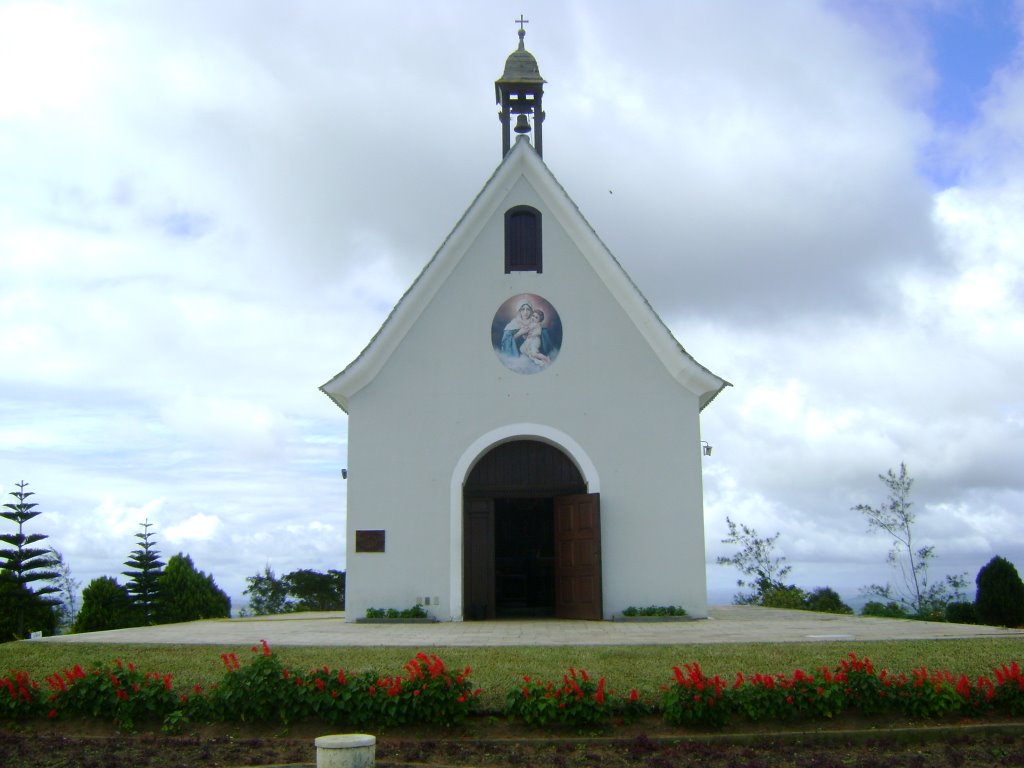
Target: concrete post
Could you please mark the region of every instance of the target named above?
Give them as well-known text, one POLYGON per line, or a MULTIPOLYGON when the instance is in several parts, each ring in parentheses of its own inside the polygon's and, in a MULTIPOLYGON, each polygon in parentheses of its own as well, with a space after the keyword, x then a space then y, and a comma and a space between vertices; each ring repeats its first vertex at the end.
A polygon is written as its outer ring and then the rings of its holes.
POLYGON ((322 735, 314 740, 317 751, 317 768, 372 768, 375 764, 375 756, 376 736, 363 734, 322 735))

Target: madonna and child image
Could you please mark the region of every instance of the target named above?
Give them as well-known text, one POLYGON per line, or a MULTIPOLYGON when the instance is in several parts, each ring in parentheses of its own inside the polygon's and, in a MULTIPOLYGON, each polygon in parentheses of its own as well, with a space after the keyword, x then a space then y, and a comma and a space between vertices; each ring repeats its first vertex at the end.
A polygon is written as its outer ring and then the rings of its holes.
POLYGON ((517 373, 528 375, 543 371, 554 362, 558 355, 562 340, 562 326, 558 313, 549 302, 536 294, 519 294, 508 299, 499 307, 492 322, 491 337, 494 350, 500 361, 508 368, 517 373))

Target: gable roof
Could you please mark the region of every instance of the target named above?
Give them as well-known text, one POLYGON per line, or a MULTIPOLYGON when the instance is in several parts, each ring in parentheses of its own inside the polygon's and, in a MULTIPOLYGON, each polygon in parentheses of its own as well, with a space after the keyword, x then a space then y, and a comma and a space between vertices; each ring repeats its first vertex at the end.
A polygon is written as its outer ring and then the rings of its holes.
POLYGON ((699 398, 702 411, 729 383, 700 364, 682 347, 590 225, 526 138, 521 135, 441 246, 420 273, 360 355, 342 371, 319 388, 347 413, 349 399, 374 379, 471 246, 517 177, 525 176, 674 379, 699 398))

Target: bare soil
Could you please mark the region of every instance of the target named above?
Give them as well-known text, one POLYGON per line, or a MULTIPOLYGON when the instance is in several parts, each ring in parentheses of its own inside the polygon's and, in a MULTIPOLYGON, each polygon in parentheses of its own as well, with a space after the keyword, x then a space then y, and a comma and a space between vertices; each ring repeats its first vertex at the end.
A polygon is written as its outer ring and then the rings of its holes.
MULTIPOLYGON (((979 724, 965 721, 925 727, 846 721, 823 728, 818 724, 722 733, 705 733, 670 729, 659 720, 632 723, 597 733, 576 733, 558 729, 540 732, 480 716, 460 728, 442 732, 420 728, 398 729, 378 734, 377 765, 381 768, 463 766, 550 766, 554 768, 599 767, 604 768, 697 766, 748 768, 890 768, 897 766, 937 768, 1024 766, 1024 719, 979 724)), ((320 725, 302 724, 283 729, 271 726, 203 728, 187 735, 170 736, 155 732, 121 734, 102 724, 83 721, 0 726, 0 765, 4 768, 153 768, 312 765, 316 764, 315 737, 332 731, 320 725)))

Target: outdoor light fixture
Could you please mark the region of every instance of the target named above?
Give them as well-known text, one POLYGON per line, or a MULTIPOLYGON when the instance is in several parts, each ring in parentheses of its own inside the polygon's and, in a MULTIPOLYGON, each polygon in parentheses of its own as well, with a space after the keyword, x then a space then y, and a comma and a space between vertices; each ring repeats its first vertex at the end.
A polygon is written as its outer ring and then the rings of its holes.
POLYGON ((712 447, 706 440, 701 440, 702 450, 702 454, 705 456, 710 456, 712 452, 712 447))
POLYGON ((347 480, 348 475, 348 471, 347 468, 342 468, 341 471, 341 476, 343 480, 347 480))

